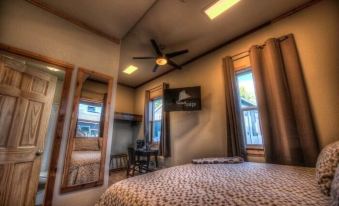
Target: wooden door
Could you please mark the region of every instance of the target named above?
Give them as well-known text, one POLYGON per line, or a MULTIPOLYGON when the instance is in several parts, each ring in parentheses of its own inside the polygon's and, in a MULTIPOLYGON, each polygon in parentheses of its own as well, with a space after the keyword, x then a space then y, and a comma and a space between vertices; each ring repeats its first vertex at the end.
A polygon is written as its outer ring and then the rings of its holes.
POLYGON ((16 206, 25 205, 34 205, 37 189, 39 177, 41 157, 43 150, 44 142, 52 105, 57 78, 45 72, 32 68, 27 68, 25 63, 4 56, 0 56, 0 205, 16 206))

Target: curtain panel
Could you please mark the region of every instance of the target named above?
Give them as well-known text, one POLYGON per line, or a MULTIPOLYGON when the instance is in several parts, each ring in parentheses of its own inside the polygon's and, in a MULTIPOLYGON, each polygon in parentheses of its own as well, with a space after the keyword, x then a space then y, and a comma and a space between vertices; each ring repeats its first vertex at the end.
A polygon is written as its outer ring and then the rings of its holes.
POLYGON ((233 156, 238 156, 246 158, 246 151, 244 143, 244 140, 241 127, 240 110, 238 100, 238 96, 236 90, 235 74, 232 57, 227 57, 223 59, 223 71, 225 86, 224 84, 225 89, 226 111, 226 121, 227 155, 232 157, 233 156))
POLYGON ((265 46, 251 46, 249 54, 254 77, 256 93, 261 125, 264 141, 265 154, 267 162, 282 164, 314 166, 319 152, 319 148, 305 85, 301 66, 298 55, 294 38, 292 34, 279 39, 272 38, 266 41, 265 46))
POLYGON ((145 141, 150 142, 149 136, 150 132, 149 118, 150 110, 149 112, 150 96, 150 91, 146 90, 145 93, 144 110, 144 133, 145 141))
MULTIPOLYGON (((165 157, 169 157, 171 156, 170 137, 170 123, 169 112, 165 112, 163 108, 162 115, 161 134, 160 138, 159 151, 160 155, 165 157)), ((164 90, 169 88, 169 84, 163 83, 162 92, 162 94, 164 94, 164 90)), ((164 103, 164 98, 163 100, 163 105, 164 103)))

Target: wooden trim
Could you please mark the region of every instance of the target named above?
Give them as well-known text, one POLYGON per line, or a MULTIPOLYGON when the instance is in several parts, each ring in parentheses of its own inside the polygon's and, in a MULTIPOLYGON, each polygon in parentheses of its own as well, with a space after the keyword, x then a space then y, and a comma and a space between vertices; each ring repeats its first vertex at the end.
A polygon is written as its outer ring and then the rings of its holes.
POLYGON ((119 112, 115 112, 114 119, 115 120, 127 121, 138 122, 142 122, 142 120, 143 116, 141 115, 134 114, 128 113, 119 112))
POLYGON ((161 84, 159 85, 154 87, 150 89, 147 90, 151 92, 152 92, 156 91, 161 90, 163 89, 163 85, 161 84))
POLYGON ((103 102, 104 100, 89 99, 89 98, 80 97, 80 103, 81 101, 86 102, 90 104, 90 103, 95 104, 103 104, 103 102))
MULTIPOLYGON (((179 65, 182 67, 191 63, 224 47, 229 44, 234 42, 242 38, 259 30, 263 28, 273 24, 302 10, 322 1, 323 0, 312 0, 310 1, 305 3, 301 5, 270 20, 245 32, 231 39, 226 41, 219 45, 200 54, 181 64, 179 65)), ((134 87, 134 88, 138 88, 152 81, 170 73, 177 70, 178 69, 172 68, 167 71, 152 78, 134 87)))
POLYGON ((113 90, 113 77, 107 75, 83 68, 79 68, 77 78, 77 86, 75 92, 71 122, 67 143, 67 147, 64 162, 64 166, 61 187, 59 192, 63 193, 102 185, 104 180, 106 154, 108 133, 109 123, 109 119, 111 107, 111 101, 113 90), (99 177, 98 181, 77 185, 67 186, 68 177, 68 173, 70 160, 73 149, 77 120, 79 103, 81 99, 81 93, 85 80, 90 77, 103 82, 107 82, 107 86, 108 88, 106 102, 105 100, 104 113, 103 131, 101 154, 100 166, 99 177))
POLYGON ((86 183, 86 184, 70 186, 68 186, 64 188, 62 188, 62 193, 65 193, 79 190, 83 189, 96 187, 104 185, 103 184, 103 180, 98 180, 98 181, 86 183))
POLYGON ((64 129, 64 124, 65 118, 68 102, 69 93, 71 81, 74 65, 60 60, 49 57, 36 53, 26 50, 14 47, 4 44, 0 43, 0 50, 12 54, 20 56, 53 65, 58 66, 58 68, 65 71, 65 77, 62 91, 61 100, 59 107, 59 111, 57 121, 52 149, 50 160, 50 163, 47 181, 45 191, 44 205, 48 206, 52 205, 52 201, 53 197, 56 174, 58 169, 57 166, 59 158, 60 148, 63 133, 64 129))
POLYGON ((71 120, 67 142, 66 151, 64 159, 63 171, 61 187, 60 192, 62 193, 66 190, 68 186, 67 185, 69 166, 71 156, 74 146, 74 136, 76 135, 75 131, 77 122, 78 110, 80 100, 82 85, 83 87, 83 82, 85 81, 84 74, 79 70, 77 74, 77 77, 76 88, 73 102, 71 120))
POLYGON ((121 86, 126 87, 133 89, 135 89, 135 87, 128 85, 120 82, 116 83, 121 86))
POLYGON ((75 65, 60 60, 49 57, 33 52, 27 50, 21 49, 7 45, 7 44, 0 43, 0 50, 8 52, 14 54, 24 57, 39 61, 57 66, 61 67, 64 69, 69 70, 73 70, 74 66, 75 65))
POLYGON ((172 68, 167 71, 152 78, 134 87, 136 89, 142 86, 148 84, 146 83, 152 82, 152 81, 161 77, 167 74, 177 70, 178 69, 172 68))
POLYGON ((264 149, 262 148, 246 148, 247 155, 253 157, 253 156, 258 157, 264 157, 265 155, 264 149))
POLYGON ((97 35, 109 40, 110 41, 117 44, 120 44, 120 39, 103 31, 88 24, 58 9, 54 8, 50 5, 46 3, 39 0, 26 0, 26 2, 27 2, 57 16, 66 20, 73 24, 74 24, 80 27, 97 35))
POLYGON ((54 141, 52 149, 52 154, 51 154, 49 170, 46 188, 45 189, 45 195, 44 206, 48 206, 52 205, 53 196, 57 170, 58 170, 57 165, 58 167, 59 155, 63 132, 65 128, 64 129, 64 124, 66 113, 68 102, 70 88, 72 75, 72 71, 71 70, 67 70, 65 76, 62 94, 61 101, 58 118, 57 125, 55 133, 54 141))

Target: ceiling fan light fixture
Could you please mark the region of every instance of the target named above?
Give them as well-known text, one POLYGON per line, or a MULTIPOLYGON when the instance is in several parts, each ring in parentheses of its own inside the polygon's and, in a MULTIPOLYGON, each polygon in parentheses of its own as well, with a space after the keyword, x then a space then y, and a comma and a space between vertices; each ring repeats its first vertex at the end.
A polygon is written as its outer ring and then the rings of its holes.
POLYGON ((240 1, 241 0, 219 0, 209 7, 204 11, 208 17, 212 20, 230 8, 240 1))
POLYGON ((163 57, 160 57, 156 59, 156 64, 160 66, 166 65, 167 63, 167 59, 163 57))

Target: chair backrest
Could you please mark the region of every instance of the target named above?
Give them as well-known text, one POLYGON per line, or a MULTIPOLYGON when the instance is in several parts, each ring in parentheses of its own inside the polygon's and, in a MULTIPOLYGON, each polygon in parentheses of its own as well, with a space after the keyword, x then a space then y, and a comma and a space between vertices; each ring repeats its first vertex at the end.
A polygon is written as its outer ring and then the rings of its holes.
POLYGON ((135 164, 135 149, 133 148, 128 148, 128 160, 130 164, 135 164))
POLYGON ((145 140, 136 140, 136 148, 139 149, 144 147, 145 145, 145 140))

